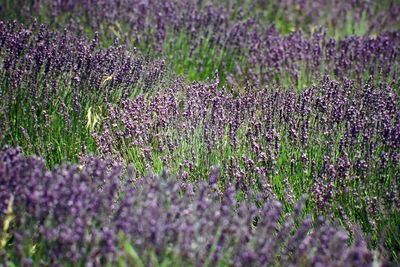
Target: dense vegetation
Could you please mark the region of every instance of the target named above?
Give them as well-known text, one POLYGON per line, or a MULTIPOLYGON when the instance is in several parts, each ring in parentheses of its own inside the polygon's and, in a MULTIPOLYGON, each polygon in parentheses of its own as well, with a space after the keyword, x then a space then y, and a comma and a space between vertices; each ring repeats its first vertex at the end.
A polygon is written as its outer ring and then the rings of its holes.
POLYGON ((281 266, 354 266, 391 265, 400 263, 400 16, 400 4, 395 1, 381 1, 379 5, 371 1, 264 1, 180 0, 158 1, 114 0, 18 1, 0 0, 0 146, 4 148, 0 153, 0 257, 2 265, 107 265, 134 266, 185 265, 224 266, 228 265, 281 266))

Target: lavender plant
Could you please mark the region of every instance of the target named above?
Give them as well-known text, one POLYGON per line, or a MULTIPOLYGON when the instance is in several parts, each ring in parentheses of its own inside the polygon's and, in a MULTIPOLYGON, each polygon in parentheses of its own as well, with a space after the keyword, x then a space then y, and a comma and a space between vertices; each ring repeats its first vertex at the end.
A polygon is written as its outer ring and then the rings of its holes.
POLYGON ((169 75, 164 61, 158 60, 151 61, 120 46, 116 43, 107 49, 99 49, 97 36, 90 42, 83 37, 77 37, 66 29, 62 32, 48 30, 46 25, 39 26, 35 24, 25 27, 16 22, 10 23, 0 22, 0 34, 1 84, 2 133, 0 144, 7 144, 23 147, 25 152, 43 155, 50 166, 60 162, 64 159, 75 160, 82 147, 84 151, 95 151, 94 143, 90 136, 90 131, 97 126, 98 119, 109 102, 115 102, 142 92, 148 92, 157 91, 157 87, 170 83, 169 75))
POLYGON ((300 218, 302 211, 302 200, 298 203, 292 215, 282 217, 282 205, 277 201, 266 200, 262 195, 256 195, 258 206, 252 200, 238 201, 235 197, 237 191, 231 185, 222 193, 218 188, 218 167, 212 170, 208 183, 201 182, 194 186, 169 176, 165 168, 160 176, 151 175, 137 178, 132 176, 134 168, 122 175, 118 167, 108 171, 107 163, 94 158, 82 168, 72 165, 59 166, 50 172, 46 170, 43 160, 35 157, 25 158, 17 149, 5 149, 0 154, 1 211, 12 210, 13 219, 8 231, 10 237, 2 249, 4 266, 14 264, 34 265, 38 264, 89 265, 116 264, 120 265, 175 264, 192 264, 220 266, 231 265, 243 266, 250 263, 256 266, 264 266, 273 264, 284 265, 344 264, 349 266, 372 265, 374 258, 361 239, 349 248, 346 244, 347 236, 343 230, 337 229, 320 218, 313 224, 309 217, 300 218))

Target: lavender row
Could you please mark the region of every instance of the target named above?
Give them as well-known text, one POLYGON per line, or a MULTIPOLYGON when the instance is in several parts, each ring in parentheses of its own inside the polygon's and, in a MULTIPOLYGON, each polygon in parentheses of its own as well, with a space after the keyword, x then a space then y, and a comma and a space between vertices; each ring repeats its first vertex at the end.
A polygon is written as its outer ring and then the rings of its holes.
POLYGON ((91 28, 99 28, 103 24, 126 23, 130 26, 129 35, 150 39, 150 29, 155 29, 157 42, 165 36, 165 29, 172 25, 176 31, 181 29, 190 30, 211 25, 218 28, 217 24, 234 23, 252 16, 262 23, 274 23, 282 33, 286 33, 293 28, 303 27, 304 31, 308 26, 323 25, 334 30, 339 29, 346 30, 348 23, 358 24, 367 35, 392 28, 398 21, 397 13, 400 7, 395 1, 382 1, 378 4, 370 1, 336 1, 322 0, 310 2, 299 0, 271 1, 259 0, 253 2, 244 0, 230 1, 215 1, 172 0, 159 2, 155 1, 122 0, 112 1, 107 0, 97 1, 88 1, 74 0, 57 2, 45 0, 38 0, 33 3, 26 1, 20 1, 20 10, 9 10, 7 5, 2 10, 5 16, 26 18, 33 14, 40 16, 45 16, 46 19, 54 22, 67 13, 72 13, 76 17, 68 16, 77 22, 84 20, 91 28))
MULTIPOLYGON (((329 74, 339 79, 346 77, 364 81, 369 75, 378 73, 386 80, 388 76, 397 75, 399 39, 396 25, 400 25, 398 16, 400 5, 392 1, 379 4, 369 1, 296 1, 259 1, 252 3, 245 1, 229 1, 225 4, 215 1, 160 1, 137 1, 133 0, 115 1, 73 1, 57 2, 43 0, 25 4, 27 14, 38 17, 53 25, 57 25, 57 21, 75 31, 81 30, 92 32, 98 31, 105 44, 111 45, 110 40, 118 39, 130 47, 137 47, 145 54, 161 55, 171 62, 178 72, 187 74, 192 79, 212 78, 215 69, 219 69, 221 81, 241 84, 249 79, 255 83, 263 85, 274 81, 279 84, 293 84, 301 88, 312 84, 312 80, 320 74, 329 74), (360 32, 348 31, 347 35, 358 34, 352 37, 336 36, 330 32, 364 23, 364 30, 360 32), (276 29, 280 24, 292 29, 284 31, 287 35, 282 35, 282 30, 276 29), (67 17, 71 20, 58 21, 67 17), (46 11, 51 9, 51 15, 46 11), (329 20, 324 22, 324 16, 329 20)), ((26 17, 23 13, 19 17, 26 17)))
POLYGON ((2 221, 10 223, 2 233, 2 264, 7 267, 11 264, 29 266, 39 264, 97 266, 107 264, 131 264, 138 265, 164 263, 199 265, 268 266, 272 264, 289 265, 325 265, 370 266, 378 261, 359 236, 350 248, 346 244, 347 234, 319 217, 314 222, 311 218, 301 216, 303 199, 296 204, 293 214, 283 214, 281 202, 266 200, 262 194, 254 194, 254 200, 237 200, 238 191, 230 184, 224 192, 219 191, 218 184, 219 168, 213 168, 208 178, 208 183, 201 182, 193 184, 169 176, 165 168, 160 176, 151 175, 135 178, 132 166, 124 173, 117 167, 109 169, 106 162, 93 158, 84 166, 72 165, 60 166, 51 171, 47 171, 43 160, 35 157, 25 158, 17 149, 4 149, 0 154, 0 208, 2 221))
POLYGON ((399 246, 396 236, 400 210, 399 189, 400 161, 400 101, 397 86, 385 84, 375 84, 372 77, 362 88, 358 83, 347 80, 338 83, 327 76, 316 85, 299 92, 292 89, 270 88, 260 89, 249 85, 244 88, 218 91, 218 74, 213 84, 193 83, 183 89, 173 86, 146 99, 142 96, 125 100, 119 105, 110 105, 105 117, 101 119, 99 132, 94 131, 92 135, 97 145, 98 153, 123 164, 134 162, 137 176, 152 170, 161 171, 162 166, 167 166, 187 180, 196 182, 199 178, 205 179, 213 165, 218 164, 223 168, 219 184, 223 189, 226 184, 233 184, 244 192, 256 189, 268 198, 274 198, 284 202, 290 211, 295 199, 304 193, 308 194, 308 211, 317 214, 330 214, 341 219, 350 232, 356 223, 360 224, 363 231, 372 235, 374 246, 380 239, 386 242, 387 247, 396 250, 399 246))
POLYGON ((87 93, 97 96, 95 100, 104 98, 107 102, 111 93, 122 87, 123 91, 119 96, 125 98, 138 91, 147 91, 155 83, 159 82, 165 72, 165 64, 161 61, 155 61, 152 65, 144 58, 127 49, 122 45, 115 43, 107 49, 99 49, 97 34, 91 41, 82 36, 78 36, 66 29, 60 32, 48 29, 47 24, 37 25, 35 21, 26 27, 15 21, 10 23, 0 22, 1 34, 0 45, 2 62, 2 70, 11 94, 19 87, 27 87, 27 94, 35 101, 40 101, 44 106, 48 106, 49 97, 58 95, 57 88, 66 87, 72 91, 73 98, 77 98, 78 92, 87 93), (107 86, 101 87, 107 81, 107 86))

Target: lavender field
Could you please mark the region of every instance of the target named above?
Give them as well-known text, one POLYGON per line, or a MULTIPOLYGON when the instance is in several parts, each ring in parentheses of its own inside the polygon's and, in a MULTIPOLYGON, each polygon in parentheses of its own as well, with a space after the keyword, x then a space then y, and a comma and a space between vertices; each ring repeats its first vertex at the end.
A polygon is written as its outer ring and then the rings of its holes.
POLYGON ((344 266, 398 266, 400 262, 400 3, 395 0, 370 1, 315 0, 164 0, 0 0, 0 266, 344 266))

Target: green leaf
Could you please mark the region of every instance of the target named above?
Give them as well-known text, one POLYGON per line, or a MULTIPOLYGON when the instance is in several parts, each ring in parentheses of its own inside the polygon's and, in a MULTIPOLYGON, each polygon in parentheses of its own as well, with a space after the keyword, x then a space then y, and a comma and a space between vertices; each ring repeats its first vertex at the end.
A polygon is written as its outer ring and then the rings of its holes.
POLYGON ((127 241, 125 241, 124 244, 124 251, 128 257, 130 259, 128 259, 129 261, 133 266, 144 267, 145 265, 142 261, 137 253, 130 243, 127 241))

